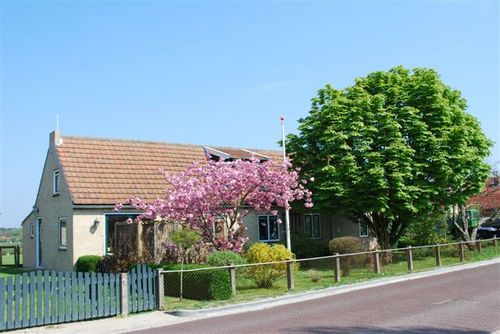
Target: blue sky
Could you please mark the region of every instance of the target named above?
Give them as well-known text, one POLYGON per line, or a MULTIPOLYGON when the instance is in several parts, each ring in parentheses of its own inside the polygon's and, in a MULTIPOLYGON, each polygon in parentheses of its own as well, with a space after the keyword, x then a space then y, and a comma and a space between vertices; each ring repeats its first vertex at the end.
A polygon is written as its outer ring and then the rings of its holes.
MULTIPOLYGON (((41 2, 4 1, 0 3, 1 17, 1 106, 1 226, 18 226, 33 205, 48 145, 48 135, 55 127, 56 113, 60 114, 60 126, 62 134, 275 149, 280 136, 279 115, 285 115, 287 132, 295 132, 298 119, 307 115, 311 99, 317 90, 328 83, 340 88, 353 84, 354 78, 399 65, 407 67, 430 67, 437 70, 446 84, 461 91, 469 103, 469 112, 479 119, 488 137, 500 144, 499 73, 499 1, 343 1, 231 2, 227 1, 149 2, 127 1, 79 2, 59 1, 41 2)), ((492 165, 500 160, 500 148, 497 143, 489 160, 492 165)))

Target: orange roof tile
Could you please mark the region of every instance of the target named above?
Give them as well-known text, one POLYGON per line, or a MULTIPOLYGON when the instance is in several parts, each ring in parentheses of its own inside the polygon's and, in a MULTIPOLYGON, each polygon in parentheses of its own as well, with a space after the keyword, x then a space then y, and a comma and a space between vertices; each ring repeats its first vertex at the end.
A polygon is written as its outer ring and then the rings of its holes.
POLYGON ((500 209, 500 188, 499 181, 498 177, 489 177, 486 182, 484 190, 480 194, 476 195, 469 199, 467 203, 470 204, 478 205, 484 210, 500 209))
MULTIPOLYGON (((202 162, 207 160, 203 146, 126 140, 104 139, 64 136, 61 145, 56 146, 64 175, 74 204, 91 205, 105 205, 114 204, 125 201, 129 196, 138 196, 147 201, 151 201, 162 195, 165 184, 159 171, 161 169, 171 172, 181 171, 194 162, 202 162)), ((252 154, 241 149, 235 148, 217 148, 233 158, 249 158, 252 154)), ((271 159, 281 159, 280 152, 271 150, 255 150, 248 150, 271 159)))

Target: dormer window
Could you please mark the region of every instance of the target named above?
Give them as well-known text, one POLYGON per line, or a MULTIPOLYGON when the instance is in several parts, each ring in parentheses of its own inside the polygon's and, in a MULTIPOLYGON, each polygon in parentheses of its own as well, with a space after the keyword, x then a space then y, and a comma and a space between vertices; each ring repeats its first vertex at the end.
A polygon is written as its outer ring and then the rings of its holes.
POLYGON ((61 171, 57 170, 53 172, 53 195, 58 195, 60 191, 60 172, 61 171))

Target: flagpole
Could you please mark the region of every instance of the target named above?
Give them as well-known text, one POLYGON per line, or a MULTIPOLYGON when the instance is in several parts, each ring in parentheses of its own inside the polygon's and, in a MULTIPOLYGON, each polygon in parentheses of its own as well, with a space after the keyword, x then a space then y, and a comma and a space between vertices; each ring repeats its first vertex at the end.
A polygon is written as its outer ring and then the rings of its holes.
MULTIPOLYGON (((291 241, 290 234, 289 213, 289 209, 285 207, 285 224, 286 242, 286 246, 289 251, 291 251, 291 241)), ((282 115, 280 118, 281 121, 282 135, 283 159, 283 163, 287 162, 286 161, 286 146, 285 137, 284 122, 284 118, 282 115)), ((286 204, 288 207, 288 202, 286 204)))

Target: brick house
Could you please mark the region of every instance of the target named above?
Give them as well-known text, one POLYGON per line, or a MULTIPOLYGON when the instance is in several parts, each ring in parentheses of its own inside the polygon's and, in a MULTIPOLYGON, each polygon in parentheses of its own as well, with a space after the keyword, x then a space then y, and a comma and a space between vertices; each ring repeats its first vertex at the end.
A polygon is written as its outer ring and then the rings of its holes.
MULTIPOLYGON (((139 141, 62 136, 55 131, 50 134, 49 146, 35 203, 32 210, 22 223, 23 237, 24 266, 28 268, 42 268, 46 270, 73 270, 75 263, 80 256, 92 254, 101 256, 110 252, 115 236, 117 226, 137 215, 137 211, 125 209, 119 213, 112 211, 115 205, 134 195, 150 201, 162 195, 165 184, 159 172, 160 168, 170 172, 181 171, 192 163, 206 161, 208 154, 224 159, 246 159, 253 155, 263 160, 272 159, 281 159, 281 151, 200 146, 139 141)), ((290 222, 292 233, 303 233, 309 238, 326 243, 334 237, 349 235, 369 237, 369 230, 341 216, 316 212, 314 208, 304 212, 291 212, 290 222)), ((276 217, 267 212, 250 211, 244 219, 251 241, 278 242, 285 240, 284 226, 276 223, 276 217)))
POLYGON ((482 192, 470 198, 467 203, 468 206, 477 206, 481 212, 482 216, 488 217, 493 215, 500 210, 500 176, 494 176, 488 178, 485 183, 485 186, 482 192))

